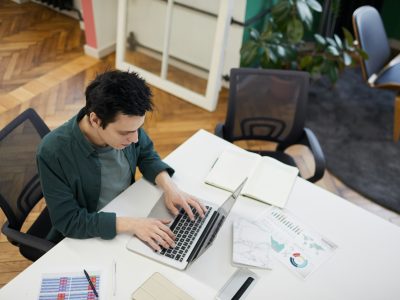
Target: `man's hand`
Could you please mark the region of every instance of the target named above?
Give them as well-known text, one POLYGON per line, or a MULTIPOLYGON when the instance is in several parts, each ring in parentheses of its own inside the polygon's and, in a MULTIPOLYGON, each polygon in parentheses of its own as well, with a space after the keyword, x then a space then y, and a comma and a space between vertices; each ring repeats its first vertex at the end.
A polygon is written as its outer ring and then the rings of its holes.
POLYGON ((176 216, 179 212, 179 208, 183 208, 188 215, 191 220, 194 221, 194 216, 190 206, 194 207, 199 214, 201 218, 204 218, 204 214, 206 210, 203 204, 202 204, 194 197, 184 192, 177 188, 174 190, 165 191, 165 204, 168 209, 176 216))
POLYGON ((161 250, 161 246, 165 248, 175 247, 175 236, 167 225, 172 220, 160 219, 155 219, 149 218, 137 219, 125 217, 118 217, 116 225, 117 233, 127 232, 131 233, 135 235, 141 240, 145 242, 152 248, 157 251, 161 250))
POLYGON ((194 221, 194 216, 190 206, 194 208, 199 214, 201 218, 204 218, 206 210, 205 206, 197 199, 195 197, 184 192, 177 187, 166 172, 162 172, 156 176, 156 183, 164 190, 165 194, 165 204, 168 209, 176 216, 179 212, 179 208, 183 208, 188 215, 191 220, 194 221))

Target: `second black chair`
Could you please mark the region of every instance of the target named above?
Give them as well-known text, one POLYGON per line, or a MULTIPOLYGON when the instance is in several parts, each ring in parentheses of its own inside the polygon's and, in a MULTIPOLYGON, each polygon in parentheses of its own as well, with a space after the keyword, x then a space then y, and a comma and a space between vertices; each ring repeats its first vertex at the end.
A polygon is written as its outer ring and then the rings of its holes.
POLYGON ((292 166, 296 166, 294 159, 284 151, 289 147, 298 144, 307 146, 312 153, 315 163, 314 175, 306 179, 314 183, 322 178, 325 170, 325 159, 319 143, 313 132, 305 126, 306 107, 308 98, 309 76, 308 72, 280 70, 271 70, 247 68, 231 69, 228 109, 225 124, 218 124, 215 129, 215 134, 231 142, 242 140, 262 140, 276 142, 277 146, 275 151, 253 151, 265 156, 270 156, 292 166))
POLYGON ((7 219, 1 230, 11 243, 18 247, 23 256, 32 261, 36 260, 55 245, 46 239, 46 237, 51 228, 51 222, 47 208, 44 209, 26 232, 22 232, 21 229, 27 217, 36 204, 43 198, 43 196, 36 165, 36 149, 43 136, 49 132, 49 129, 33 109, 28 109, 20 115, 4 128, 0 132, 0 206, 7 219))

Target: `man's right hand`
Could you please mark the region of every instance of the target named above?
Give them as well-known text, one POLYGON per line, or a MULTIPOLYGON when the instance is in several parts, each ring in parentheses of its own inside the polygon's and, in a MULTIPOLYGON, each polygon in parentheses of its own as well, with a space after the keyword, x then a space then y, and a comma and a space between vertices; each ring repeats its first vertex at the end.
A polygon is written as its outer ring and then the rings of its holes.
POLYGON ((171 220, 164 219, 160 219, 146 218, 137 219, 126 217, 117 217, 116 226, 117 233, 121 233, 126 232, 136 235, 140 239, 148 244, 152 248, 157 251, 161 250, 161 246, 165 248, 175 247, 175 236, 167 225, 171 220))

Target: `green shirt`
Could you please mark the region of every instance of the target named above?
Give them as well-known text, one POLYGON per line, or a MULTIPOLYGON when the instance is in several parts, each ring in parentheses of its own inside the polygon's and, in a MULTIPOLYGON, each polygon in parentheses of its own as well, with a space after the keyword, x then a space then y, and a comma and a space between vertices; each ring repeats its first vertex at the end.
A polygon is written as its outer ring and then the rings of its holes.
MULTIPOLYGON (((113 239, 116 234, 116 213, 104 212, 97 212, 99 198, 101 186, 101 168, 97 152, 80 130, 78 122, 83 118, 85 111, 81 110, 78 114, 66 123, 45 136, 39 146, 37 154, 37 164, 43 192, 53 226, 47 238, 52 241, 58 242, 65 236, 75 238, 84 238, 99 237, 105 239, 113 239)), ((153 148, 153 143, 141 127, 138 132, 140 141, 123 149, 131 170, 133 184, 136 166, 138 166, 145 179, 155 184, 155 178, 160 172, 165 170, 172 176, 174 170, 162 161, 153 148)))

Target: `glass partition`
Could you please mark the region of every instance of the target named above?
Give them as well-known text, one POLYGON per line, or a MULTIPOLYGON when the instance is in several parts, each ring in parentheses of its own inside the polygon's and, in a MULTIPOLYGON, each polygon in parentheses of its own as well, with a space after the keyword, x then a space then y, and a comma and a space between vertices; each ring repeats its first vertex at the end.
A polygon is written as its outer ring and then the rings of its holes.
POLYGON ((232 0, 210 0, 206 1, 194 0, 165 1, 161 0, 119 0, 117 42, 117 53, 116 64, 119 69, 130 70, 138 72, 151 84, 194 104, 211 111, 215 109, 221 84, 221 76, 226 40, 231 16, 232 0))

